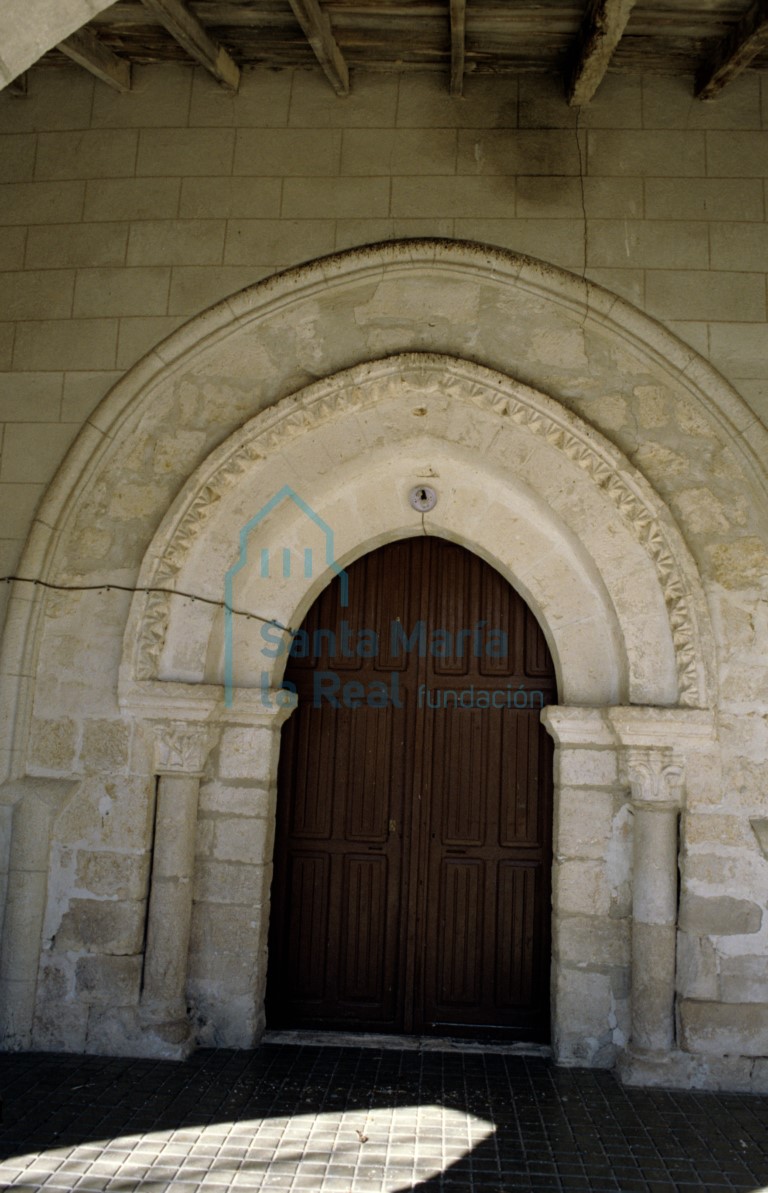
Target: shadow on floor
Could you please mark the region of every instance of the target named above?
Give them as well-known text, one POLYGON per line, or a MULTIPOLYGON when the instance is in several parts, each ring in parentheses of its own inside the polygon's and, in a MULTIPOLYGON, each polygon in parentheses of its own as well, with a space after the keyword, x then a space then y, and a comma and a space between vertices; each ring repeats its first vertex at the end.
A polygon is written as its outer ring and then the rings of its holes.
POLYGON ((315 1193, 435 1193, 439 1190, 542 1190, 639 1192, 759 1190, 768 1185, 768 1098, 733 1094, 624 1089, 611 1074, 595 1070, 559 1069, 548 1060, 487 1053, 428 1052, 270 1044, 252 1052, 203 1050, 184 1063, 37 1054, 11 1055, 1 1060, 5 1115, 0 1130, 0 1189, 121 1193, 157 1193, 165 1189, 309 1190, 315 1193))

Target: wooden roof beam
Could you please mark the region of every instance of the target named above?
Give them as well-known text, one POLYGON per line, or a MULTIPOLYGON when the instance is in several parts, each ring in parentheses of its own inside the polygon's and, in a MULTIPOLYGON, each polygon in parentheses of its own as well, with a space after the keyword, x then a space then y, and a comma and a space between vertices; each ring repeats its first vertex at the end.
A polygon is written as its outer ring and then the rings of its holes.
POLYGON ((142 0, 145 7, 168 31, 190 56, 202 65, 226 88, 237 91, 240 79, 240 70, 227 51, 212 37, 183 0, 142 0))
POLYGON ((128 92, 131 88, 131 68, 129 62, 119 57, 106 47, 92 31, 86 27, 82 28, 57 45, 57 49, 77 64, 111 87, 120 92, 128 92))
POLYGON ((576 61, 566 88, 567 99, 570 106, 584 106, 591 100, 605 75, 614 52, 625 30, 635 0, 590 0, 576 43, 576 61))
POLYGON ((465 63, 465 36, 466 0, 450 0, 451 48, 451 62, 450 95, 456 97, 461 97, 463 93, 463 86, 465 63))
POLYGON ((318 0, 289 0, 291 8, 311 46, 320 65, 337 95, 344 96, 349 95, 349 77, 347 65, 333 34, 328 14, 322 9, 318 0))
POLYGON ((712 99, 730 82, 739 75, 768 44, 768 0, 755 0, 734 28, 719 44, 712 63, 703 69, 697 78, 696 95, 701 100, 712 99))

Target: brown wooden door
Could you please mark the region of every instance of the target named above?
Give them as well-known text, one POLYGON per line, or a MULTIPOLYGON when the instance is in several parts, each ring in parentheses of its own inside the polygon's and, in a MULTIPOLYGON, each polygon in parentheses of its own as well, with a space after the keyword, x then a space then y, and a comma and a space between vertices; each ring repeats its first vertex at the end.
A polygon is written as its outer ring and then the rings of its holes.
POLYGON ((396 542, 361 559, 348 569, 349 604, 342 609, 338 580, 325 590, 308 614, 285 675, 299 693, 299 706, 283 730, 269 953, 267 1011, 268 1025, 546 1040, 548 1032, 549 922, 551 847, 551 747, 539 720, 540 705, 556 699, 554 669, 542 632, 522 599, 494 569, 466 550, 443 540, 425 537, 396 542))

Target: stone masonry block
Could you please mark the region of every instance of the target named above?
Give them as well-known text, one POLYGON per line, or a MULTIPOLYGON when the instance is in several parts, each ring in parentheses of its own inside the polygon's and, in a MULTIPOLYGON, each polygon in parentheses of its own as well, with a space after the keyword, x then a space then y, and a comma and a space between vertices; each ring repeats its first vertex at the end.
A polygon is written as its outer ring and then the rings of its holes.
POLYGON ((524 254, 544 257, 553 263, 568 268, 577 268, 583 264, 583 225, 581 221, 564 219, 465 219, 457 218, 455 222, 455 232, 458 237, 488 242, 524 254))
POLYGON ((77 855, 76 886, 94 895, 114 899, 140 899, 146 894, 148 877, 149 861, 148 854, 137 855, 107 851, 92 852, 80 850, 77 855))
POLYGON ((289 125, 305 129, 327 127, 374 127, 377 131, 394 123, 397 109, 400 77, 394 75, 380 74, 373 72, 356 72, 354 83, 354 104, 341 103, 329 88, 321 70, 301 71, 294 72, 290 98, 289 125))
POLYGON ((460 103, 450 96, 437 73, 403 73, 399 79, 399 95, 397 109, 397 126, 402 127, 431 128, 436 127, 491 128, 513 128, 517 126, 518 82, 516 77, 475 76, 466 78, 463 97, 460 103))
POLYGON ((282 185, 280 178, 245 177, 217 178, 196 177, 183 179, 182 184, 179 214, 182 219, 261 219, 279 217, 282 185))
POLYGON ((743 1002, 768 1004, 768 961, 764 953, 759 955, 725 956, 720 959, 720 997, 723 1002, 743 1002))
POLYGON ((35 173, 36 180, 60 180, 131 176, 134 172, 138 132, 134 129, 127 130, 92 130, 72 132, 47 132, 39 134, 35 173))
POLYGON ((0 467, 0 481, 13 482, 47 483, 53 476, 78 431, 78 427, 60 422, 19 422, 6 427, 4 453, 0 467))
POLYGON ((188 219, 159 221, 147 220, 133 223, 128 243, 127 265, 215 265, 222 261, 226 225, 224 220, 209 220, 188 219))
POLYGON ((254 817, 267 817, 271 803, 268 790, 263 787, 255 785, 220 782, 213 781, 202 784, 200 792, 200 809, 205 812, 219 812, 235 816, 254 817))
POLYGON ((600 750, 564 748, 557 752, 555 761, 556 779, 559 783, 573 787, 609 787, 617 782, 617 765, 615 752, 611 750, 600 750))
POLYGON ((129 758, 130 726, 121 720, 84 720, 81 754, 83 765, 93 771, 112 773, 121 773, 127 769, 129 758))
POLYGON ((718 1055, 765 1056, 768 1052, 768 1004, 745 1004, 683 1000, 680 1006, 681 1044, 684 1051, 718 1055))
POLYGON ((81 72, 68 65, 35 72, 35 84, 21 102, 7 90, 0 94, 0 117, 3 127, 11 131, 37 131, 55 129, 83 129, 89 127, 96 79, 85 72, 81 72))
POLYGON ((621 219, 617 220, 592 220, 589 225, 588 248, 588 264, 594 266, 633 266, 651 269, 707 269, 709 262, 708 226, 706 222, 650 221, 621 219))
POLYGON ((768 263, 768 227, 765 223, 723 222, 713 223, 710 231, 711 253, 711 264, 713 269, 724 270, 740 270, 751 271, 755 269, 757 263, 768 263))
POLYGON ((62 380, 61 374, 44 372, 17 373, 0 374, 0 421, 5 422, 50 422, 57 421, 61 402, 62 380))
POLYGON ((29 755, 30 765, 37 771, 69 772, 74 768, 74 761, 78 743, 78 724, 67 717, 59 720, 33 720, 30 738, 29 755))
POLYGON ((648 178, 645 182, 645 215, 648 220, 717 220, 763 221, 763 194, 761 182, 757 179, 740 178, 736 180, 707 178, 697 180, 695 186, 683 178, 648 178))
POLYGON ((553 869, 553 908, 560 915, 608 916, 611 905, 611 898, 604 865, 597 862, 577 860, 567 860, 554 864, 553 869))
POLYGON ((717 957, 714 947, 706 937, 700 937, 684 932, 679 932, 677 938, 676 961, 676 990, 684 997, 698 999, 709 999, 716 998, 718 994, 717 957))
POLYGON ((118 325, 116 320, 104 318, 84 319, 43 320, 17 325, 14 365, 23 370, 53 369, 58 370, 112 369, 115 364, 118 325))
POLYGON ((71 270, 33 270, 0 274, 0 320, 21 320, 63 318, 69 317, 72 306, 72 295, 75 275, 71 270))
POLYGON ((237 907, 204 903, 198 903, 194 906, 190 946, 190 952, 214 958, 221 953, 245 953, 252 957, 258 956, 263 928, 261 910, 250 907, 237 907))
POLYGON ((261 865, 250 865, 216 860, 200 861, 196 868, 195 883, 195 901, 199 902, 243 904, 252 907, 258 906, 266 896, 265 881, 265 868, 261 865))
POLYGON ((565 916, 557 920, 554 935, 554 947, 560 963, 572 968, 581 968, 589 970, 606 969, 629 964, 629 938, 630 926, 628 920, 607 919, 595 916, 565 916))
POLYGON ((22 268, 24 260, 27 231, 22 227, 11 226, 7 227, 0 227, 0 270, 18 270, 22 268))
POLYGON ((0 135, 0 182, 11 182, 31 180, 33 176, 35 156, 35 137, 31 135, 19 134, 12 135, 0 135))
POLYGON ((125 259, 128 230, 128 223, 87 223, 75 225, 43 225, 30 227, 27 240, 26 263, 28 267, 39 268, 90 266, 111 266, 122 265, 125 259))
POLYGON ((139 988, 142 966, 142 955, 135 956, 93 956, 83 957, 78 960, 76 968, 76 991, 87 1002, 93 1005, 114 1006, 130 1005, 138 1001, 139 988))
POLYGON ((709 897, 687 893, 683 897, 679 921, 682 931, 697 935, 736 935, 756 933, 760 930, 764 913, 759 905, 751 901, 727 896, 709 897))
POLYGON ((169 177, 89 180, 86 188, 83 218, 87 221, 107 221, 174 218, 177 213, 181 183, 179 178, 169 177))
POLYGON ((214 846, 214 857, 225 861, 244 862, 254 865, 262 865, 266 859, 265 854, 270 836, 267 820, 238 817, 218 820, 215 825, 214 846))
POLYGON ((257 219, 251 220, 234 220, 229 220, 224 257, 225 264, 241 265, 250 263, 261 266, 279 265, 298 258, 307 259, 333 251, 334 244, 334 225, 331 219, 284 220, 257 219))
POLYGON ((357 215, 362 209, 372 217, 388 216, 390 178, 343 177, 339 178, 306 178, 286 177, 283 184, 282 214, 287 218, 347 218, 357 215))
POLYGON ((224 779, 260 780, 270 782, 273 760, 279 741, 270 729, 234 726, 229 726, 223 731, 219 748, 219 778, 224 779))
POLYGON ((160 129, 141 129, 136 162, 136 176, 162 177, 196 175, 214 176, 231 173, 232 166, 235 132, 229 129, 196 129, 158 128, 160 129))
POLYGON ((169 127, 178 122, 180 112, 187 112, 194 70, 191 63, 176 64, 166 63, 159 65, 144 66, 133 64, 130 92, 123 94, 109 87, 99 86, 95 88, 91 124, 98 128, 137 128, 149 126, 169 127))
POLYGON ((394 129, 378 130, 374 138, 368 129, 349 129, 344 131, 341 159, 341 174, 346 175, 414 175, 421 174, 450 175, 456 173, 457 135, 455 129, 394 129))
POLYGON ((421 218, 433 217, 509 218, 515 214, 515 179, 510 176, 496 176, 491 184, 487 178, 464 176, 442 178, 438 186, 432 179, 410 176, 392 178, 391 214, 396 218, 417 216, 421 218))
POLYGON ((604 857, 612 830, 614 806, 614 798, 612 792, 568 787, 561 787, 556 822, 555 852, 561 857, 599 859, 604 857))
POLYGON ((141 950, 143 943, 145 903, 141 901, 110 902, 75 898, 70 904, 55 935, 56 948, 59 952, 69 950, 118 955, 133 955, 141 950))
POLYGON ((192 315, 204 310, 215 303, 258 281, 271 272, 270 268, 247 265, 218 267, 204 266, 177 267, 173 268, 169 300, 169 315, 192 315))
POLYGON ((294 75, 292 71, 267 71, 260 67, 245 67, 241 69, 240 85, 237 95, 223 88, 205 70, 194 70, 189 118, 191 127, 226 127, 231 126, 254 127, 280 127, 286 125, 294 75))
POLYGON ((768 176, 768 144, 762 131, 732 131, 711 131, 706 133, 707 143, 707 174, 712 177, 743 178, 768 176))
POLYGON ((551 175, 559 177, 578 174, 580 170, 579 150, 572 132, 557 130, 509 129, 475 130, 461 129, 458 135, 457 174, 534 175, 551 175))
POLYGON ((0 506, 3 512, 3 523, 6 533, 12 538, 24 539, 33 515, 44 489, 42 484, 11 483, 7 484, 0 483, 0 506))
POLYGON ((632 175, 652 178, 665 176, 678 178, 705 175, 705 133, 682 131, 654 131, 590 129, 588 133, 587 163, 589 175, 632 175))
POLYGON ((65 182, 61 183, 21 183, 0 185, 0 224, 9 225, 59 224, 65 221, 79 221, 83 207, 84 182, 65 182))
POLYGON ((766 313, 765 287, 763 275, 757 273, 693 270, 678 273, 672 270, 655 270, 648 273, 646 281, 647 309, 658 317, 684 319, 718 319, 727 311, 735 321, 764 321, 766 313))
POLYGON ((162 315, 166 313, 170 274, 169 269, 162 267, 135 267, 127 269, 81 269, 77 276, 73 311, 76 316, 137 316, 162 315))
MULTIPOLYGON (((337 130, 270 129, 238 129, 233 170, 234 175, 287 176, 317 177, 338 175, 341 156, 342 132, 337 130)), ((191 173, 203 173, 203 171, 187 171, 191 173)))

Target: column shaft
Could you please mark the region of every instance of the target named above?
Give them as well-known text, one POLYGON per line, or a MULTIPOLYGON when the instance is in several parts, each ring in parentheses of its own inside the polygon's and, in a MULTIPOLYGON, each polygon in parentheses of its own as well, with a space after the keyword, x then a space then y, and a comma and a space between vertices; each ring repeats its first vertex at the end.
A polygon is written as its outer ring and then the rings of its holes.
POLYGON ((142 1004, 151 1017, 160 1020, 178 1020, 186 1017, 185 989, 191 924, 196 825, 200 779, 198 775, 164 774, 159 777, 142 998, 142 1004))
POLYGON ((678 811, 676 806, 654 804, 634 803, 635 815, 634 833, 632 958, 632 1044, 635 1049, 658 1052, 669 1051, 674 1045, 674 1007, 677 894, 678 811))

